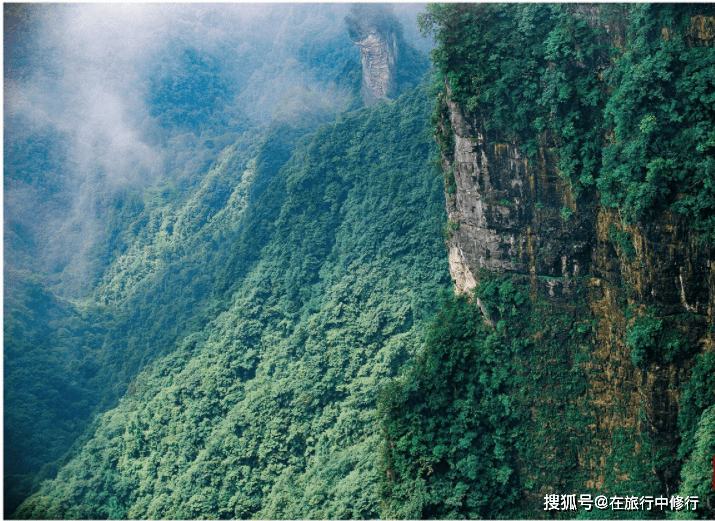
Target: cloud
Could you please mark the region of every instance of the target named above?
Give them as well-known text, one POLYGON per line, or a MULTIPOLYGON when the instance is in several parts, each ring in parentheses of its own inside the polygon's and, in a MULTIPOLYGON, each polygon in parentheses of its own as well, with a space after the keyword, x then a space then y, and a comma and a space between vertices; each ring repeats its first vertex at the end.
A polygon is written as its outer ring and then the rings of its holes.
POLYGON ((102 220, 95 210, 101 200, 121 189, 146 183, 161 174, 162 150, 148 142, 143 130, 147 112, 143 99, 139 65, 160 44, 163 22, 159 12, 138 4, 116 5, 43 5, 11 6, 6 5, 5 123, 6 141, 5 174, 5 222, 16 229, 27 230, 34 236, 27 240, 35 245, 40 271, 51 271, 74 263, 80 266, 102 230, 102 220), (35 146, 36 161, 31 157, 15 168, 6 167, 15 159, 12 154, 35 146), (52 144, 44 148, 34 144, 40 136, 52 140, 52 144), (48 164, 53 168, 40 168, 39 164, 48 164))
MULTIPOLYGON (((61 166, 39 171, 32 175, 56 176, 61 169, 63 193, 49 193, 28 182, 22 171, 6 169, 6 202, 6 220, 37 231, 41 255, 52 268, 78 263, 103 231, 101 203, 122 190, 139 187, 165 176, 172 159, 166 139, 180 130, 161 128, 148 103, 147 91, 152 87, 152 75, 173 73, 178 53, 183 47, 215 60, 235 94, 227 103, 247 116, 262 120, 269 118, 285 94, 292 89, 306 87, 317 93, 338 110, 346 94, 335 86, 339 71, 334 76, 322 74, 299 60, 310 60, 312 55, 297 56, 297 48, 306 48, 308 53, 332 52, 330 59, 344 59, 352 51, 343 22, 349 4, 193 4, 96 3, 90 4, 5 4, 5 119, 6 141, 11 147, 37 135, 53 135, 62 147, 61 166), (36 212, 20 211, 20 204, 38 208, 36 212)), ((46 182, 38 184, 60 187, 59 183, 46 182)), ((237 121, 232 114, 227 120, 237 121)))

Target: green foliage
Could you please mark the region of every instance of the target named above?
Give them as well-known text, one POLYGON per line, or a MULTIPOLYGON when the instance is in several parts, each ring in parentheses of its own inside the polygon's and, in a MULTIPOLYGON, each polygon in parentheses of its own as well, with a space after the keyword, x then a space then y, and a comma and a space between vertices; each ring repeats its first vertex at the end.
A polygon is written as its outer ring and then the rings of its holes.
MULTIPOLYGON (((195 49, 189 48, 179 54, 173 62, 164 61, 152 75, 148 88, 148 96, 151 109, 151 116, 156 117, 161 126, 172 129, 180 128, 198 133, 205 128, 228 123, 228 118, 238 116, 225 110, 225 106, 235 94, 233 87, 221 73, 221 66, 218 60, 211 56, 203 56, 195 49), (213 121, 222 116, 226 121, 213 121)), ((173 46, 179 46, 180 42, 175 42, 173 46)))
POLYGON ((444 298, 441 310, 430 327, 420 354, 404 375, 384 389, 378 407, 383 433, 380 493, 384 503, 383 516, 401 518, 490 518, 543 517, 542 487, 581 487, 583 477, 577 461, 588 443, 588 425, 593 421, 583 399, 587 380, 577 361, 591 328, 577 329, 573 318, 554 314, 552 309, 534 304, 527 296, 524 281, 494 274, 490 280, 483 280, 476 292, 486 308, 505 317, 493 328, 487 325, 479 307, 462 296, 444 298), (563 335, 571 329, 573 336, 563 335))
POLYGON ((572 7, 561 5, 433 4, 421 19, 422 29, 427 32, 434 31, 438 47, 432 54, 439 80, 446 80, 451 90, 451 97, 469 112, 476 114, 487 130, 499 139, 515 140, 531 158, 541 146, 557 147, 558 167, 565 175, 578 182, 577 187, 592 185, 601 154, 598 136, 604 97, 598 78, 597 68, 607 61, 606 49, 602 43, 603 29, 574 14, 572 7), (521 49, 519 53, 511 52, 515 48, 521 49))
POLYGON ((626 345, 631 348, 631 358, 634 365, 641 368, 651 358, 663 332, 663 320, 651 316, 637 317, 633 324, 629 327, 626 338, 626 345))
MULTIPOLYGON (((64 215, 71 210, 71 201, 66 192, 72 187, 66 163, 70 140, 66 133, 43 127, 29 135, 21 121, 9 116, 5 118, 4 147, 4 190, 6 195, 4 201, 4 265, 35 272, 43 265, 44 258, 43 254, 44 238, 48 222, 58 215, 64 215), (39 200, 43 204, 32 204, 39 200)), ((55 258, 51 269, 56 269, 61 260, 55 258)))
POLYGON ((715 490, 713 490, 711 469, 713 456, 715 455, 715 405, 712 405, 702 413, 696 429, 690 441, 693 448, 691 453, 683 468, 681 476, 681 487, 678 493, 683 497, 692 496, 698 497, 699 503, 697 511, 679 512, 673 517, 677 519, 711 519, 715 510, 715 490))
POLYGON ((712 475, 710 471, 715 450, 715 387, 715 352, 709 351, 698 355, 689 380, 683 387, 683 394, 680 400, 680 413, 678 417, 678 425, 682 441, 678 450, 678 455, 683 463, 679 494, 696 496, 700 498, 697 514, 683 512, 674 517, 681 519, 711 519, 715 513, 715 493, 712 488, 712 475))
POLYGON ((489 317, 501 317, 505 318, 518 316, 520 311, 521 306, 528 302, 528 295, 517 290, 511 278, 505 277, 490 277, 488 273, 483 273, 484 278, 482 283, 476 287, 473 293, 475 297, 480 299, 486 310, 489 317))
MULTIPOLYGON (((379 512, 376 463, 380 438, 375 416, 377 395, 424 339, 424 322, 434 311, 434 294, 447 283, 448 273, 439 228, 444 219, 442 185, 430 169, 432 149, 426 123, 431 107, 422 89, 391 103, 347 114, 300 142, 292 156, 243 214, 250 190, 236 181, 236 149, 229 148, 201 190, 173 216, 168 210, 148 238, 165 251, 220 230, 237 226, 238 240, 216 240, 218 264, 228 264, 234 280, 217 281, 209 303, 211 317, 202 325, 183 330, 173 352, 155 360, 133 381, 118 407, 102 415, 72 460, 15 513, 20 517, 143 518, 376 518, 379 512), (272 208, 271 228, 255 246, 258 257, 239 271, 231 262, 238 262, 239 242, 268 218, 256 208, 272 208), (216 189, 231 172, 235 175, 232 195, 216 198, 216 189)), ((154 263, 160 268, 173 257, 166 254, 154 263)), ((152 286, 147 284, 137 295, 152 296, 152 286)), ((185 265, 176 258, 176 270, 185 265)), ((216 274, 219 265, 208 265, 216 274)))
POLYGON ((681 411, 678 418, 679 429, 682 440, 679 450, 679 456, 683 461, 687 461, 696 446, 696 431, 705 411, 712 408, 715 404, 715 352, 709 351, 696 356, 696 363, 692 370, 690 378, 683 388, 683 393, 680 403, 681 411))
POLYGON ((512 377, 504 367, 514 354, 497 336, 490 336, 478 311, 462 298, 446 300, 426 340, 425 347, 404 381, 396 381, 383 392, 380 407, 386 441, 383 464, 382 495, 387 505, 385 516, 402 518, 433 518, 488 517, 490 503, 504 509, 515 504, 519 498, 515 469, 518 464, 512 435, 522 416, 511 407, 515 398, 505 391, 512 377))
MULTIPOLYGON (((643 369, 652 362, 676 363, 692 355, 698 346, 692 345, 684 333, 694 326, 688 314, 665 317, 654 308, 649 308, 630 320, 626 332, 625 343, 631 350, 631 360, 635 366, 643 369)), ((631 314, 627 309, 627 315, 631 314)))
POLYGON ((261 134, 251 133, 224 151, 213 169, 206 173, 193 198, 169 202, 148 189, 140 197, 136 191, 126 191, 113 198, 106 237, 117 256, 96 286, 92 297, 77 302, 59 298, 45 279, 6 268, 6 318, 4 332, 6 448, 5 469, 8 486, 4 501, 9 514, 40 480, 53 478, 74 441, 83 433, 95 414, 116 405, 143 366, 174 348, 176 339, 201 327, 206 320, 214 277, 224 268, 228 252, 217 245, 235 240, 254 173, 247 165, 248 156, 255 153, 261 134), (24 483, 23 492, 16 491, 10 483, 24 483))
POLYGON ((572 209, 567 206, 565 206, 561 208, 560 213, 561 216, 564 221, 568 221, 573 214, 574 212, 572 209))
POLYGON ((98 352, 103 338, 103 331, 92 323, 86 315, 48 290, 44 279, 6 269, 5 278, 3 359, 4 365, 4 469, 5 481, 4 500, 7 516, 36 486, 35 477, 38 473, 44 478, 52 478, 56 472, 53 463, 69 449, 73 441, 83 430, 102 399, 101 381, 95 377, 99 370, 98 352))
MULTIPOLYGON (((253 231, 257 239, 244 253, 260 255, 262 233, 254 210, 261 199, 264 210, 280 212, 284 197, 260 199, 274 177, 290 157, 299 139, 344 109, 359 107, 360 70, 359 51, 346 35, 341 17, 347 8, 293 6, 287 13, 269 9, 256 16, 219 20, 208 10, 190 21, 197 35, 210 28, 213 34, 192 43, 193 35, 172 28, 148 46, 140 61, 126 71, 138 89, 126 102, 126 129, 156 154, 156 167, 165 177, 109 164, 98 172, 80 172, 87 194, 78 189, 76 169, 92 153, 77 147, 65 121, 57 128, 31 121, 18 106, 5 120, 6 198, 5 440, 6 516, 41 480, 53 478, 70 454, 65 452, 84 431, 95 414, 114 406, 124 392, 136 393, 138 371, 175 349, 179 340, 202 329, 210 319, 228 306, 227 281, 235 245, 253 231), (50 236, 65 223, 57 240, 50 236), (91 209, 91 215, 80 214, 78 208, 91 209), (255 123, 272 117, 272 125, 255 123), (88 230, 94 243, 88 248, 88 230), (314 90, 294 86, 309 84, 314 90), (120 178, 120 189, 112 181, 120 178)), ((12 77, 43 77, 49 81, 41 91, 53 92, 59 105, 71 105, 51 77, 62 69, 52 38, 42 38, 40 10, 13 9, 5 13, 13 20, 12 77)), ((427 67, 426 59, 400 40, 399 89, 416 84, 427 67)), ((414 155, 401 161, 425 161, 429 146, 419 133, 424 120, 412 117, 401 127, 413 141, 403 148, 414 155)), ((127 508, 106 503, 100 515, 121 515, 127 508)), ((411 169, 394 163, 395 173, 414 173, 411 169)), ((250 258, 239 278, 243 278, 256 258, 250 258)), ((429 104, 423 97, 418 112, 429 104)), ((315 251, 312 263, 324 252, 315 251)))
MULTIPOLYGON (((6 515, 43 479, 53 478, 69 447, 82 434, 94 415, 116 405, 121 394, 135 391, 137 372, 158 358, 172 352, 181 338, 198 331, 229 304, 231 283, 245 277, 269 239, 260 217, 276 218, 285 199, 278 189, 272 198, 260 199, 273 178, 288 160, 300 139, 343 110, 359 107, 360 71, 359 50, 348 38, 341 18, 347 6, 294 6, 288 10, 267 9, 232 26, 233 9, 223 21, 207 12, 190 21, 197 35, 210 28, 213 33, 199 42, 181 29, 168 28, 128 71, 141 99, 125 98, 128 120, 121 123, 155 153, 156 166, 164 175, 113 167, 107 159, 106 171, 80 173, 87 193, 78 188, 76 160, 95 154, 76 146, 71 133, 23 119, 22 110, 13 110, 5 124, 6 176, 6 290, 13 295, 6 301, 5 356, 6 408, 6 515), (247 237, 254 238, 241 253, 248 255, 237 261, 235 246, 247 237), (59 239, 50 237, 64 223, 59 239), (122 179, 120 188, 105 180, 122 179), (77 208, 91 209, 91 215, 81 214, 77 208), (272 117, 272 124, 257 123, 272 117)), ((55 41, 41 43, 38 10, 11 10, 18 45, 10 50, 17 61, 7 65, 14 76, 44 77, 59 53, 44 52, 55 41)), ((399 89, 417 84, 428 65, 426 59, 400 40, 399 89)), ((425 122, 413 115, 402 123, 411 156, 401 161, 426 161, 429 145, 419 132, 425 122)), ((70 105, 49 76, 45 91, 54 93, 60 105, 70 105)), ((393 162, 394 174, 413 171, 393 162)), ((325 252, 315 251, 312 264, 325 252)))
POLYGON ((626 41, 613 66, 604 73, 604 81, 611 92, 605 111, 607 127, 611 129, 609 145, 605 150, 602 173, 598 183, 604 204, 620 208, 629 221, 655 209, 668 207, 693 219, 693 227, 711 239, 715 226, 715 193, 712 181, 715 177, 713 150, 715 139, 711 123, 715 114, 715 89, 714 85, 715 56, 705 42, 689 39, 690 18, 698 11, 695 6, 641 4, 629 7, 626 41))
POLYGON ((636 252, 630 232, 622 227, 619 229, 616 225, 612 223, 609 230, 611 241, 619 246, 619 248, 625 257, 627 261, 632 262, 636 257, 636 252))
MULTIPOLYGON (((618 209, 628 223, 647 213, 666 208, 687 216, 704 239, 713 241, 715 226, 715 165, 713 154, 715 139, 711 123, 715 115, 715 57, 707 41, 694 38, 690 29, 691 17, 699 13, 712 14, 712 8, 689 5, 580 6, 544 4, 432 4, 420 20, 423 31, 434 32, 438 46, 432 54, 437 73, 437 101, 443 103, 446 83, 451 91, 451 98, 480 121, 493 140, 515 141, 530 158, 542 147, 556 155, 558 172, 569 179, 575 195, 597 187, 603 204, 618 209), (606 26, 614 28, 609 36, 606 26)), ((439 105, 435 117, 445 123, 446 108, 439 105)), ((437 129, 442 133, 449 139, 448 128, 437 129)))

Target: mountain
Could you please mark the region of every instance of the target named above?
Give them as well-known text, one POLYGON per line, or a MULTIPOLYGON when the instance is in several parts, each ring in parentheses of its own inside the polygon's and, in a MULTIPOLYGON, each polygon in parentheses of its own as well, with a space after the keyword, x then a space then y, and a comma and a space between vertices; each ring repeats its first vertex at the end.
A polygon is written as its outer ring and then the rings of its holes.
MULTIPOLYGON (((47 483, 18 510, 19 517, 141 518, 250 517, 375 517, 380 510, 373 488, 380 435, 374 412, 379 391, 419 346, 439 288, 446 288, 448 268, 439 231, 444 218, 441 181, 431 170, 430 155, 433 150, 426 122, 431 108, 423 89, 386 104, 349 113, 302 140, 244 217, 244 230, 235 241, 217 241, 234 251, 216 278, 211 319, 199 330, 183 338, 174 352, 156 361, 138 375, 119 405, 96 420, 92 437, 51 483, 47 483)), ((230 202, 194 233, 206 238, 209 226, 226 227, 238 219, 222 217, 232 206, 230 202)), ((181 219, 166 218, 184 246, 191 227, 181 219)), ((226 200, 239 200, 240 182, 226 200)), ((215 197, 215 189, 199 191, 201 197, 215 197)), ((235 182, 239 171, 225 170, 235 182)))
POLYGON ((713 9, 709 6, 488 5, 432 5, 422 23, 436 33, 437 105, 433 119, 441 148, 447 198, 450 271, 459 297, 443 308, 413 369, 390 387, 380 408, 387 435, 381 487, 388 517, 420 518, 589 516, 630 517, 663 515, 620 499, 621 512, 615 512, 612 497, 696 497, 676 514, 712 518, 714 503, 709 460, 715 449, 711 418, 715 407, 713 323, 715 205, 713 147, 714 99, 713 9), (602 512, 575 502, 583 493, 610 500, 602 512))
POLYGON ((711 475, 715 373, 713 350, 715 204, 713 158, 715 11, 707 4, 583 4, 285 5, 7 6, 6 17, 5 326, 5 515, 22 518, 710 518, 715 514, 711 475), (433 45, 431 70, 422 55, 433 45), (416 40, 418 27, 435 40, 416 40))
MULTIPOLYGON (((42 480, 51 478, 91 436, 94 417, 116 406, 146 366, 175 350, 184 337, 201 330, 230 301, 229 287, 241 283, 235 270, 245 259, 240 255, 258 255, 263 244, 253 241, 266 219, 275 219, 283 200, 262 197, 301 139, 341 114, 360 108, 360 53, 346 32, 350 5, 232 6, 41 6, 6 5, 5 229, 4 422, 5 514, 9 514, 42 480)), ((398 92, 417 84, 428 66, 425 58, 409 64, 396 60, 402 72, 398 92)), ((397 9, 403 19, 410 10, 397 9)))

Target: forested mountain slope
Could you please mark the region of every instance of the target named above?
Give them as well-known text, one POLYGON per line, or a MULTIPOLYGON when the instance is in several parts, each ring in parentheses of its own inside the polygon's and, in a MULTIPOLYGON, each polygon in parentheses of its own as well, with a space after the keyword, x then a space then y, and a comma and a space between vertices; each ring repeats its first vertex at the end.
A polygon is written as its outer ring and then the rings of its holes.
MULTIPOLYGON (((230 286, 240 283, 234 270, 241 262, 237 244, 248 244, 257 257, 263 244, 252 242, 262 230, 260 223, 284 203, 280 198, 257 203, 300 139, 340 113, 360 107, 360 51, 350 40, 345 21, 350 5, 228 6, 37 6, 5 5, 5 184, 4 459, 5 509, 8 516, 43 479, 53 478, 57 471, 88 438, 78 439, 95 415, 115 406, 144 366, 173 351, 184 336, 200 330, 230 303, 230 286)), ((417 84, 426 70, 426 61, 404 41, 399 46, 410 51, 411 62, 398 61, 400 92, 417 84)), ((414 19, 415 6, 397 9, 398 17, 414 19)))
POLYGON ((253 214, 235 248, 253 250, 253 239, 258 256, 243 270, 229 266, 225 308, 202 329, 183 340, 178 350, 141 373, 119 405, 99 419, 93 436, 62 471, 19 509, 20 517, 222 518, 227 517, 376 517, 379 513, 376 464, 380 439, 374 406, 381 388, 414 352, 424 336, 424 323, 434 308, 434 298, 447 281, 447 265, 440 230, 444 217, 441 179, 435 177, 430 163, 431 140, 426 125, 431 106, 421 89, 394 102, 347 114, 303 141, 255 204, 270 211, 270 223, 263 212, 253 214))
MULTIPOLYGON (((436 37, 431 83, 412 89, 425 70, 423 57, 403 40, 415 28, 401 27, 386 6, 292 6, 288 9, 152 8, 136 20, 152 50, 139 62, 119 58, 138 49, 126 43, 106 54, 91 46, 88 57, 134 67, 126 80, 138 109, 125 112, 115 103, 116 125, 89 120, 107 138, 79 148, 86 134, 43 118, 54 105, 23 102, 20 86, 67 85, 67 78, 36 50, 67 51, 37 28, 57 25, 7 6, 9 54, 10 132, 6 134, 6 241, 5 406, 6 515, 30 518, 712 518, 715 512, 711 459, 715 451, 715 254, 715 51, 715 12, 708 4, 434 4, 421 19, 422 28, 436 37), (71 197, 79 174, 86 176, 79 193, 99 196, 71 197), (68 249, 47 237, 66 230, 68 249), (171 29, 156 21, 177 16, 171 29)), ((79 102, 84 86, 66 99, 79 102)))

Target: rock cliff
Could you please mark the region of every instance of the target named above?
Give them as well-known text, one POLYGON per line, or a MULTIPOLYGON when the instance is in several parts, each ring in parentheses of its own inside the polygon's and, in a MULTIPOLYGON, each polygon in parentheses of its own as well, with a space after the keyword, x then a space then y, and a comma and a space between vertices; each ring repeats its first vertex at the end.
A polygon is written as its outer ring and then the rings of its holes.
POLYGON ((447 210, 453 230, 448 241, 450 265, 457 293, 466 293, 475 287, 479 270, 528 276, 536 283, 548 286, 548 294, 555 298, 570 290, 573 278, 586 275, 590 271, 594 220, 594 211, 587 200, 577 205, 566 183, 556 174, 553 156, 542 149, 537 160, 531 164, 515 144, 500 139, 481 128, 475 115, 466 116, 462 108, 450 99, 450 90, 447 84, 447 103, 454 142, 453 158, 444 158, 443 167, 449 178, 454 178, 447 191, 447 210))
POLYGON ((371 106, 380 100, 392 98, 396 92, 398 86, 397 75, 397 63, 400 57, 398 41, 401 37, 401 28, 393 12, 384 6, 376 4, 355 4, 346 20, 350 37, 354 44, 359 48, 361 56, 362 74, 361 95, 366 106, 371 106))
POLYGON ((435 34, 436 102, 432 120, 440 148, 448 221, 443 229, 456 296, 445 303, 413 367, 385 393, 382 408, 386 436, 383 493, 388 518, 549 518, 671 516, 633 503, 663 496, 700 499, 699 512, 675 513, 713 518, 715 499, 709 479, 709 461, 715 448, 715 353, 713 349, 713 245, 715 241, 715 202, 712 133, 714 86, 711 80, 715 64, 710 38, 715 18, 695 5, 431 4, 420 23, 435 34), (594 510, 578 504, 582 494, 613 501, 594 510), (615 501, 626 496, 631 506, 622 509, 615 501))
MULTIPOLYGON (((572 304, 578 291, 585 295, 595 337, 587 362, 580 366, 588 375, 590 403, 594 406, 596 439, 607 448, 616 429, 625 428, 648 434, 675 460, 679 443, 678 430, 679 401, 697 353, 714 350, 713 335, 715 303, 715 262, 712 248, 703 245, 682 216, 666 210, 631 225, 624 225, 616 211, 602 205, 597 195, 575 197, 568 180, 559 175, 553 151, 543 146, 529 161, 518 145, 481 125, 479 113, 470 113, 453 101, 450 86, 446 81, 440 140, 450 143, 441 159, 446 181, 446 202, 449 219, 447 241, 450 268, 456 293, 470 294, 488 272, 515 275, 550 300, 557 312, 565 312, 572 304), (672 333, 681 355, 639 360, 633 330, 654 309, 660 310, 655 323, 661 338, 672 333)), ((678 492, 679 468, 653 468, 664 488, 671 494, 678 492)), ((605 460, 595 458, 581 463, 594 469, 589 487, 601 487, 604 480, 605 460)))
POLYGON ((379 100, 391 98, 396 88, 396 79, 395 62, 398 55, 397 39, 395 33, 382 34, 373 28, 364 38, 352 41, 360 48, 363 74, 361 93, 366 106, 374 105, 379 100))

